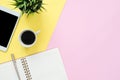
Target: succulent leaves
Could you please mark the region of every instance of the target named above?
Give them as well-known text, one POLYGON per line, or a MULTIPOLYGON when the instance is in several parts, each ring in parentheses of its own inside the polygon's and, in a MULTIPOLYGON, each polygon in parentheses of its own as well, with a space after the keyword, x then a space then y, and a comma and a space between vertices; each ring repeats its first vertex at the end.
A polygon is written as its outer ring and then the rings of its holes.
POLYGON ((12 5, 17 6, 14 8, 19 8, 22 12, 22 14, 27 13, 28 15, 32 13, 38 13, 39 9, 41 12, 43 8, 44 9, 43 5, 42 7, 43 3, 43 0, 13 0, 16 2, 12 5))

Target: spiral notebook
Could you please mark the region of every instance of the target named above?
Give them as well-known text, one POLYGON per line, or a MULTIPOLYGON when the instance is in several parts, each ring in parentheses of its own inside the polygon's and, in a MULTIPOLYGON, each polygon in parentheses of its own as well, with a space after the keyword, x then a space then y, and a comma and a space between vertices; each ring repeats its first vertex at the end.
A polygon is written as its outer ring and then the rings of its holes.
MULTIPOLYGON (((56 48, 54 49, 53 49, 40 53, 30 56, 23 58, 19 58, 21 59, 16 60, 16 63, 20 78, 21 78, 20 80, 68 80, 66 74, 62 60, 58 49, 56 48)), ((15 69, 15 68, 12 61, 10 62, 8 62, 0 65, 0 80, 19 80, 17 75, 15 69)))

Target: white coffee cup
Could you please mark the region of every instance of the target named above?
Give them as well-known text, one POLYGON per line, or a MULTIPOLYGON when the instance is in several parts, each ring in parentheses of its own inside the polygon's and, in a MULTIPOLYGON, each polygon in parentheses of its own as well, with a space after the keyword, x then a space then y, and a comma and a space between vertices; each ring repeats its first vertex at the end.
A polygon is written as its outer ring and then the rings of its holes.
POLYGON ((32 30, 28 29, 24 30, 20 33, 19 38, 20 44, 24 47, 29 48, 27 47, 31 47, 36 43, 37 37, 38 33, 39 35, 40 30, 39 30, 36 32, 32 30))

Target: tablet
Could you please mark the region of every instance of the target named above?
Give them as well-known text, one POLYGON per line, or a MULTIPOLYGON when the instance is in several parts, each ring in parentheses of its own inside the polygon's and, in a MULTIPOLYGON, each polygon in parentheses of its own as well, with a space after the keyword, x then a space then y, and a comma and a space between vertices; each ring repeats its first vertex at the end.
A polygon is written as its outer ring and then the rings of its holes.
POLYGON ((0 50, 5 51, 7 51, 8 48, 11 40, 14 32, 15 30, 15 28, 18 22, 20 15, 20 13, 14 11, 4 7, 0 6, 0 50))

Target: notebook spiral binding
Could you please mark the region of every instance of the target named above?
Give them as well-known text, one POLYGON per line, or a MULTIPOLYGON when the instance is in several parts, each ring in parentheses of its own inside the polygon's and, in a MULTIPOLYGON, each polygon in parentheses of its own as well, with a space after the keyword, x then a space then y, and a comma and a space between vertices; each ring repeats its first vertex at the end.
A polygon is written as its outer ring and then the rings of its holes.
POLYGON ((28 64, 26 58, 22 58, 21 61, 24 71, 26 78, 26 80, 32 80, 32 78, 28 64))

